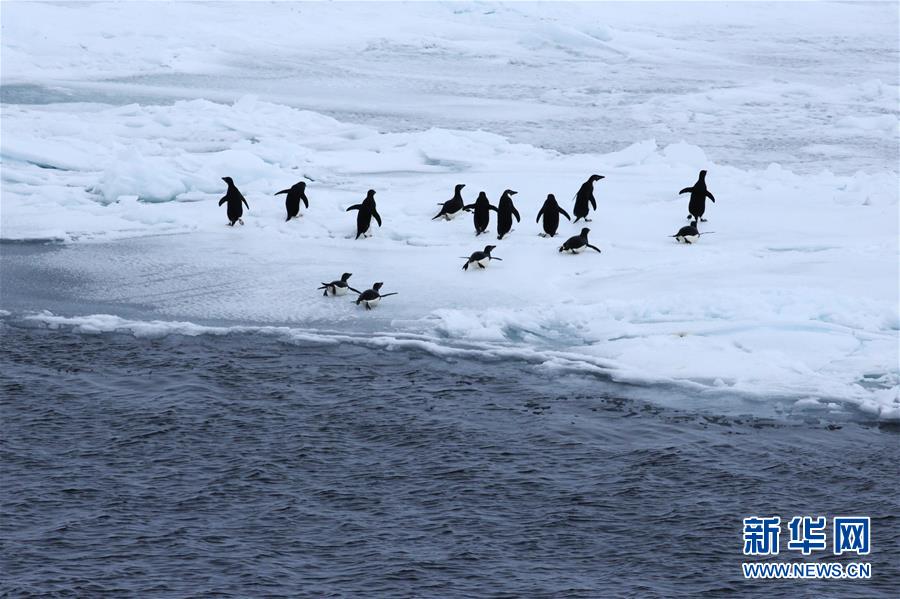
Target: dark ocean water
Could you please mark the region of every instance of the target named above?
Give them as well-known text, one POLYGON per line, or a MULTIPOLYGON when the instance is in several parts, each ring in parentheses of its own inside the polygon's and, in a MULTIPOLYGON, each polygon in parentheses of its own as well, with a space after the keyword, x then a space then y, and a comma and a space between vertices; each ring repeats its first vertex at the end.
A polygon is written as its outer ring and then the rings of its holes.
MULTIPOLYGON (((255 334, 144 339, 122 334, 87 334, 22 326, 9 317, 3 321, 0 357, 2 595, 6 596, 221 597, 303 596, 566 597, 739 595, 892 597, 900 580, 899 430, 873 421, 778 421, 673 410, 619 398, 595 378, 543 374, 524 364, 440 359, 425 353, 377 350, 352 345, 294 344, 255 334), (873 519, 872 581, 752 582, 742 580, 741 518, 754 515, 870 515, 873 519)), ((830 549, 808 559, 831 561, 830 549)), ((799 559, 797 552, 782 552, 780 561, 799 559)))

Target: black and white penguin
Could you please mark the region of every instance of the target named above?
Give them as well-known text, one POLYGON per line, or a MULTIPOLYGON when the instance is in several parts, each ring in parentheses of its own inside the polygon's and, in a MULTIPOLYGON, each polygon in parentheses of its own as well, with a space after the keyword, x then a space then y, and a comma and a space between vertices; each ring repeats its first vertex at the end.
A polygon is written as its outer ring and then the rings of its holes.
POLYGON ((543 215, 543 227, 544 233, 539 234, 543 237, 552 237, 556 234, 559 224, 559 215, 561 214, 571 221, 571 218, 567 212, 559 206, 553 194, 548 194, 547 198, 544 203, 537 216, 536 222, 539 222, 543 215))
POLYGON ((485 269, 491 260, 502 260, 501 258, 493 257, 491 254, 492 250, 497 247, 493 245, 486 245, 483 251, 477 251, 471 254, 468 258, 462 258, 466 260, 466 262, 461 269, 468 270, 470 264, 476 264, 481 269, 485 269))
POLYGON ((358 210, 357 221, 357 233, 355 238, 357 239, 361 236, 370 237, 369 233, 372 217, 376 220, 379 226, 382 226, 382 221, 380 216, 377 211, 375 199, 374 200, 375 191, 370 189, 367 193, 366 197, 362 203, 350 206, 346 211, 358 210))
POLYGON ((299 215, 301 200, 308 210, 309 204, 308 199, 305 194, 306 182, 302 181, 292 186, 291 188, 279 191, 275 195, 287 194, 285 205, 287 213, 286 222, 299 215))
POLYGON ((587 218, 590 209, 589 204, 595 211, 597 208, 593 192, 593 186, 595 182, 605 178, 606 177, 594 174, 590 176, 586 182, 581 186, 576 195, 573 213, 576 224, 581 218, 588 222, 592 220, 587 218))
POLYGON ((372 288, 361 293, 355 302, 357 305, 364 304, 367 310, 370 310, 372 306, 374 306, 378 304, 382 298, 398 294, 397 292, 382 294, 380 292, 381 287, 383 286, 383 282, 375 282, 372 288))
POLYGON ((697 226, 698 225, 697 220, 693 220, 691 224, 680 228, 678 232, 673 236, 678 243, 692 244, 698 241, 699 237, 704 234, 711 234, 715 232, 708 232, 700 233, 697 226))
POLYGON ((702 217, 705 212, 705 201, 707 197, 715 203, 715 197, 707 190, 705 178, 708 171, 701 169, 697 182, 691 187, 686 187, 679 192, 679 195, 690 192, 689 211, 688 220, 698 220, 701 222, 707 222, 702 217))
POLYGON ((503 193, 498 203, 497 229, 499 241, 512 229, 512 219, 514 216, 517 222, 521 221, 519 213, 515 207, 510 196, 517 194, 517 191, 507 189, 503 193))
POLYGON ((318 289, 323 290, 324 288, 323 296, 328 296, 330 291, 332 296, 344 296, 348 291, 352 291, 358 294, 361 292, 349 286, 347 281, 352 275, 352 273, 343 273, 340 280, 336 280, 329 283, 322 283, 318 289))
POLYGON ((225 196, 217 203, 220 207, 223 203, 227 203, 227 216, 229 220, 229 226, 234 226, 235 222, 239 222, 242 226, 244 224, 242 219, 243 209, 242 203, 249 211, 249 205, 244 197, 235 185, 231 177, 223 177, 222 180, 226 182, 228 187, 225 196))
POLYGON ((591 245, 588 241, 589 228, 583 228, 579 235, 571 237, 559 248, 559 252, 570 252, 574 254, 579 253, 585 249, 590 248, 596 250, 598 253, 602 251, 595 246, 591 245))
POLYGON ((484 191, 480 191, 475 203, 463 207, 467 210, 474 210, 474 224, 476 236, 486 232, 488 225, 489 227, 490 210, 497 212, 497 207, 491 205, 484 191))
POLYGON ((432 221, 441 218, 450 221, 466 209, 461 195, 461 191, 465 186, 465 184, 456 184, 453 197, 449 200, 443 203, 439 203, 442 207, 438 214, 433 217, 432 221))

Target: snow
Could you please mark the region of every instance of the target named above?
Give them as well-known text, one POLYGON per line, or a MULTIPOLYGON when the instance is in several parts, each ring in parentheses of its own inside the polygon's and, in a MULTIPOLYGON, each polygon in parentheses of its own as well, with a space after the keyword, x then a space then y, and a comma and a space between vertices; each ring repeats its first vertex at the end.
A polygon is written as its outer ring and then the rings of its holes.
POLYGON ((592 371, 629 384, 677 386, 715 402, 730 394, 815 409, 836 403, 883 419, 900 419, 898 344, 897 32, 885 20, 895 5, 706 5, 702 11, 613 5, 355 5, 235 4, 222 11, 203 4, 46 5, 4 3, 2 74, 5 90, 27 84, 81 91, 77 102, 2 104, 2 240, 58 240, 66 249, 36 257, 36 266, 79 274, 79 299, 145 306, 146 321, 127 321, 115 315, 35 313, 37 322, 143 335, 260 332, 300 339, 363 340, 387 347, 420 347, 439 354, 522 358, 552 368, 592 371), (591 173, 601 174, 590 238, 604 253, 560 254, 556 248, 583 226, 563 220, 556 239, 541 239, 534 218, 549 192, 570 212, 575 191, 591 173), (494 204, 508 187, 523 218, 507 238, 475 237, 470 214, 448 222, 430 220, 460 182, 468 204, 484 189, 494 204), (707 204, 706 234, 693 246, 678 245, 670 236, 686 223, 687 196, 676 192, 694 183, 701 168, 717 201, 707 204), (384 280, 384 292, 399 292, 368 313, 345 298, 323 298, 315 288, 347 271, 359 290, 384 280), (373 188, 384 225, 369 239, 355 240, 355 213, 344 212, 373 188), (243 227, 226 228, 223 176, 231 176, 250 204, 243 227), (284 198, 273 193, 305 179, 311 208, 285 223, 284 198), (461 259, 489 243, 503 261, 466 273, 461 259), (31 23, 69 22, 67 35, 43 37, 31 23), (158 101, 101 102, 110 91, 126 96, 157 95, 158 101), (861 65, 839 55, 851 46, 871 57, 861 65), (658 89, 647 80, 675 67, 658 89), (586 141, 613 130, 601 145, 586 141), (339 7, 358 18, 341 20, 339 7), (842 30, 851 17, 859 27, 842 30))

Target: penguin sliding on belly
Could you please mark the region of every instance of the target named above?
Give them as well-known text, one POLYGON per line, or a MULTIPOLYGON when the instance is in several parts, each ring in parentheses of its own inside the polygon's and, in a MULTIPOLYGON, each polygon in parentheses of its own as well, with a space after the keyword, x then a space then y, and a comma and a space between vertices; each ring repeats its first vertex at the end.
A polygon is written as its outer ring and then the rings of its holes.
POLYGON ((517 191, 507 189, 503 193, 498 203, 497 229, 498 235, 498 240, 502 240, 505 235, 512 229, 512 220, 514 216, 517 222, 521 221, 519 213, 515 207, 510 196, 517 194, 517 191))
POLYGON ((581 186, 576 195, 573 213, 576 224, 581 218, 590 223, 591 219, 587 218, 590 210, 589 205, 596 211, 597 207, 593 192, 593 186, 595 182, 605 178, 606 177, 594 174, 590 176, 586 182, 581 186))
POLYGON ((468 270, 470 264, 476 264, 481 269, 485 269, 491 260, 503 260, 499 258, 491 256, 491 251, 497 247, 493 245, 486 245, 483 251, 477 251, 471 254, 468 258, 462 258, 466 260, 466 262, 461 269, 468 270))
POLYGON ((600 254, 601 250, 595 246, 591 245, 588 241, 589 228, 583 228, 579 235, 571 237, 559 248, 559 252, 569 252, 575 254, 582 252, 587 248, 595 249, 600 254))
POLYGON ((383 285, 383 282, 376 282, 371 289, 365 291, 360 294, 355 302, 357 305, 364 304, 367 310, 371 310, 371 308, 379 303, 382 298, 399 294, 396 292, 381 294, 380 290, 383 285))
POLYGON ((365 200, 360 204, 350 206, 346 211, 358 210, 357 221, 357 233, 355 238, 357 239, 361 236, 367 237, 371 236, 369 232, 373 216, 379 226, 382 226, 382 221, 380 216, 377 211, 375 199, 374 200, 375 191, 370 189, 367 193, 365 200))
POLYGON ((692 244, 699 240, 699 237, 703 234, 711 234, 715 232, 700 233, 697 227, 697 222, 695 219, 691 224, 680 228, 680 230, 674 235, 672 235, 678 243, 692 244))
POLYGON ((705 223, 707 220, 702 218, 705 212, 705 202, 707 197, 715 204, 715 197, 707 190, 705 178, 707 171, 701 170, 697 181, 693 186, 682 189, 678 194, 690 193, 688 220, 698 220, 705 223))
POLYGON ((474 219, 474 227, 476 232, 476 236, 486 232, 490 218, 490 210, 497 212, 497 207, 491 205, 484 191, 480 191, 475 203, 465 206, 465 210, 474 210, 473 221, 474 219))
POLYGON ((318 289, 323 290, 324 288, 323 296, 328 296, 330 291, 332 296, 344 296, 348 291, 352 291, 358 294, 361 292, 349 286, 347 281, 352 275, 352 273, 343 273, 340 280, 336 280, 329 283, 322 283, 318 289))
POLYGON ((286 222, 296 217, 300 216, 300 204, 301 200, 308 210, 309 204, 308 199, 305 194, 306 182, 302 181, 297 183, 290 188, 278 192, 274 195, 278 195, 287 194, 285 204, 287 215, 286 222))
POLYGON ((441 218, 450 221, 462 212, 466 210, 464 202, 461 196, 461 191, 465 186, 465 184, 456 184, 453 197, 449 200, 440 204, 442 207, 437 215, 436 215, 431 219, 434 220, 441 218))
POLYGON ((561 214, 571 221, 571 218, 567 212, 559 206, 553 194, 548 194, 547 198, 544 203, 537 216, 536 222, 539 222, 543 215, 543 227, 544 233, 539 234, 543 237, 553 237, 557 232, 560 220, 559 215, 561 214))
POLYGON ((229 220, 229 226, 233 226, 237 222, 244 224, 242 219, 243 209, 242 203, 249 211, 249 205, 244 197, 235 185, 231 177, 223 177, 222 179, 228 185, 225 197, 221 198, 218 204, 220 207, 223 203, 227 203, 227 216, 229 220))

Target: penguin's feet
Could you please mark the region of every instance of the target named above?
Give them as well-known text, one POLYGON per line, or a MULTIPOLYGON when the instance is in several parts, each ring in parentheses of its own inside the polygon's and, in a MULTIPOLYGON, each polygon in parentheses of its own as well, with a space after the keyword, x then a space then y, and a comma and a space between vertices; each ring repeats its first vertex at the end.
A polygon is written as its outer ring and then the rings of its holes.
POLYGON ((549 237, 548 236, 548 234, 544 233, 539 233, 538 235, 543 238, 549 237))
POLYGON ((700 222, 707 222, 707 219, 702 218, 701 217, 700 222))
POLYGON ((243 226, 244 225, 244 221, 242 219, 238 219, 239 224, 243 226))
POLYGON ((686 218, 688 220, 692 220, 694 217, 693 216, 689 214, 686 218))
POLYGON ((587 222, 592 222, 592 219, 586 218, 585 216, 584 221, 587 222))

